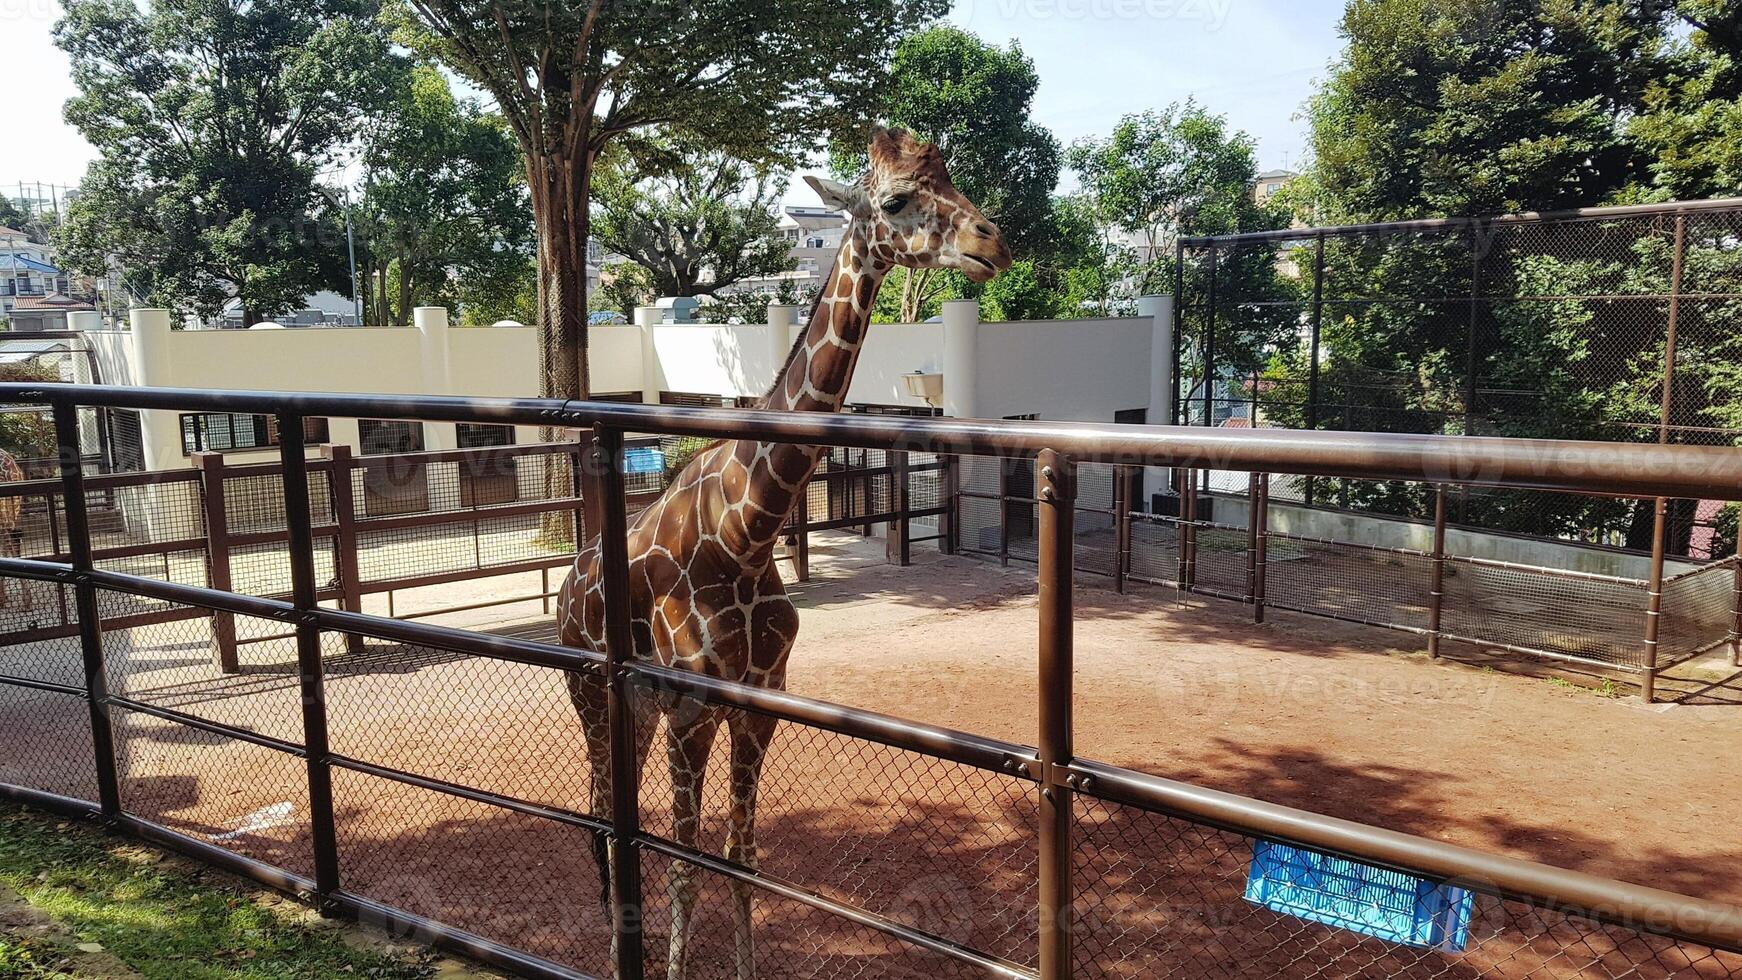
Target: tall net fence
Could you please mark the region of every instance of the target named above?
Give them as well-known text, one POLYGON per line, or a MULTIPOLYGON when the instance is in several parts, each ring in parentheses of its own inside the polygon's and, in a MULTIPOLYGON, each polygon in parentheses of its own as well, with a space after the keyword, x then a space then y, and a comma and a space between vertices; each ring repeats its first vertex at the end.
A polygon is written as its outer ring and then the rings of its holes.
MULTIPOLYGON (((1742 436, 1742 393, 1729 379, 1742 361, 1742 208, 1731 202, 1700 202, 1576 213, 1312 229, 1184 241, 1177 309, 1178 423, 1200 425, 1735 445, 1742 436)), ((1649 552, 1652 529, 1650 504, 1495 489, 1456 497, 1453 521, 1471 527, 1649 552)), ((1669 554, 1712 561, 1735 553, 1735 510, 1687 500, 1668 515, 1669 554)), ((1359 481, 1318 479, 1278 489, 1277 496, 1358 512, 1410 516, 1422 501, 1386 495, 1359 481)))

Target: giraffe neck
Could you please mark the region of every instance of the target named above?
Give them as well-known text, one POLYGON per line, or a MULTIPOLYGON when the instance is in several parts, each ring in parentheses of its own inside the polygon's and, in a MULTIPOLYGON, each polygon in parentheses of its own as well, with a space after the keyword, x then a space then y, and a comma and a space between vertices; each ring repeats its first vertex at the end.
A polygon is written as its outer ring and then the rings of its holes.
MULTIPOLYGON (((871 316, 872 305, 893 261, 888 246, 871 247, 867 228, 858 221, 852 223, 824 286, 809 325, 797 343, 763 405, 773 410, 835 412, 842 408, 871 316)), ((820 458, 821 447, 741 440, 721 447, 712 457, 712 467, 720 472, 729 508, 742 499, 743 531, 723 535, 723 541, 745 567, 762 566, 772 557, 774 545, 820 458)))

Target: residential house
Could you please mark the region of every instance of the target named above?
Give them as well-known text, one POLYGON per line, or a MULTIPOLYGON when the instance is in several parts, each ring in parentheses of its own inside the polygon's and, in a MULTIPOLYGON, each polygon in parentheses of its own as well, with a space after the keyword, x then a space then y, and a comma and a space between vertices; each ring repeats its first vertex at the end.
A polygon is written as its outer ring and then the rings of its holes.
POLYGON ((783 210, 779 224, 779 233, 790 245, 789 255, 794 263, 794 269, 769 276, 743 280, 722 290, 727 295, 754 293, 775 297, 786 287, 792 297, 803 298, 821 290, 824 276, 832 265, 848 226, 847 216, 841 212, 821 207, 786 205, 783 210))

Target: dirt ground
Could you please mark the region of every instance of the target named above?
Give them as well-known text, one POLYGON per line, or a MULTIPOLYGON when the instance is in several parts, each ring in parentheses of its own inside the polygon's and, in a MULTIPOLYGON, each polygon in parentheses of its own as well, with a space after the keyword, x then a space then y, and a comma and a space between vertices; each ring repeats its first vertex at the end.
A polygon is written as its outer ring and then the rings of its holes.
MULTIPOLYGON (((1453 659, 1428 662, 1413 637, 1281 612, 1255 626, 1246 607, 1148 588, 1120 597, 1085 575, 1077 593, 1076 747, 1079 755, 1332 815, 1709 898, 1742 903, 1742 830, 1731 813, 1742 760, 1728 750, 1742 734, 1742 682, 1697 670, 1669 686, 1679 702, 1647 707, 1628 689, 1619 697, 1452 646, 1453 659)), ((1450 965, 1438 954, 1347 937, 1240 901, 1251 844, 1241 837, 1092 802, 1079 803, 1079 959, 1087 976, 1742 976, 1742 960, 1681 961, 1658 946, 1485 899, 1476 905, 1470 950, 1450 965)), ((782 726, 764 777, 759 839, 765 871, 1020 963, 1031 963, 1035 803, 1024 783, 792 726, 782 726)), ((1032 570, 920 550, 908 569, 883 565, 881 544, 843 535, 818 539, 811 582, 792 586, 802 620, 789 677, 794 692, 1032 745, 1035 738, 1036 616, 1032 570)), ((334 776, 345 887, 589 971, 602 972, 607 932, 587 833, 344 770, 334 776)), ((558 672, 375 643, 353 655, 334 637, 328 649, 328 694, 334 752, 552 806, 586 809, 588 764, 558 672)), ((125 801, 134 812, 305 873, 310 865, 299 759, 128 712, 119 732, 125 801)), ((191 620, 111 635, 112 688, 131 697, 293 741, 301 736, 293 652, 284 640, 245 646, 243 674, 215 675, 205 621, 191 620)), ((955 976, 949 964, 783 899, 757 899, 758 960, 764 976, 955 976)), ((80 703, 59 694, 8 693, 0 779, 88 796, 80 703)), ((728 976, 731 894, 723 882, 703 880, 693 976, 728 976)), ((397 612, 536 591, 536 575, 456 585, 399 600, 397 612)), ((548 637, 549 619, 533 603, 441 617, 437 622, 548 637)), ((63 674, 77 663, 76 643, 0 650, 0 674, 63 674)), ((667 861, 646 855, 650 965, 662 972, 667 861)), ((643 820, 662 832, 669 789, 657 751, 643 780, 643 820)), ((722 786, 710 780, 706 846, 718 849, 723 817, 722 786)))

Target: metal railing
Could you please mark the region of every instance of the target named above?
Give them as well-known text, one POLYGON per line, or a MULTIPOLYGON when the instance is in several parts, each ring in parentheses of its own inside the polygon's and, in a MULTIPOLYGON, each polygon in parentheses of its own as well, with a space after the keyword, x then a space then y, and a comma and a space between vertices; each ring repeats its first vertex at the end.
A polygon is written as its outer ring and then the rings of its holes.
MULTIPOLYGON (((0 400, 52 404, 62 451, 69 560, 0 559, 0 575, 69 587, 77 602, 76 677, 30 676, 43 651, 14 652, 0 691, 18 706, 0 728, 0 795, 110 824, 305 897, 329 911, 370 918, 532 977, 639 976, 665 967, 655 936, 670 925, 653 884, 676 868, 760 896, 757 975, 1098 976, 1742 976, 1742 909, 1303 812, 1082 759, 1073 752, 1073 548, 1079 466, 1092 463, 1416 479, 1653 496, 1742 497, 1742 451, 1699 447, 830 416, 549 401, 0 386, 0 400), (1038 709, 1033 747, 643 662, 631 648, 622 439, 627 431, 777 440, 884 450, 1035 458, 1039 574, 1038 709), (584 650, 321 607, 306 458, 300 446, 282 450, 291 597, 265 598, 100 569, 92 552, 75 407, 88 404, 273 413, 293 432, 304 414, 548 425, 592 430, 583 476, 601 508, 608 649, 584 650), (761 785, 764 829, 778 836, 757 867, 679 843, 660 817, 658 777, 638 771, 635 718, 653 703, 664 713, 708 709, 755 713, 780 722, 761 785), (1281 913, 1248 896, 1246 871, 1276 844, 1368 865, 1463 903, 1457 941, 1386 938, 1281 913), (252 668, 261 685, 238 691, 195 682, 179 659, 188 638, 134 648, 114 625, 113 610, 135 601, 221 612, 290 628, 294 647, 252 668), (576 808, 579 732, 538 726, 564 678, 601 672, 609 680, 611 817, 576 808), (935 914, 912 890, 938 862, 963 861, 964 914, 935 914), (606 916, 580 923, 576 909, 598 899, 589 841, 613 854, 606 916), (448 706, 437 735, 385 731, 383 714, 414 726, 448 706), (274 799, 226 834, 216 809, 274 799), (326 641, 369 640, 374 656, 360 664, 326 641), (884 808, 873 834, 839 827, 867 808, 884 808), (216 780, 222 793, 187 793, 189 775, 216 780)), ((692 962, 731 963, 730 928, 715 920, 698 927, 692 962)))

